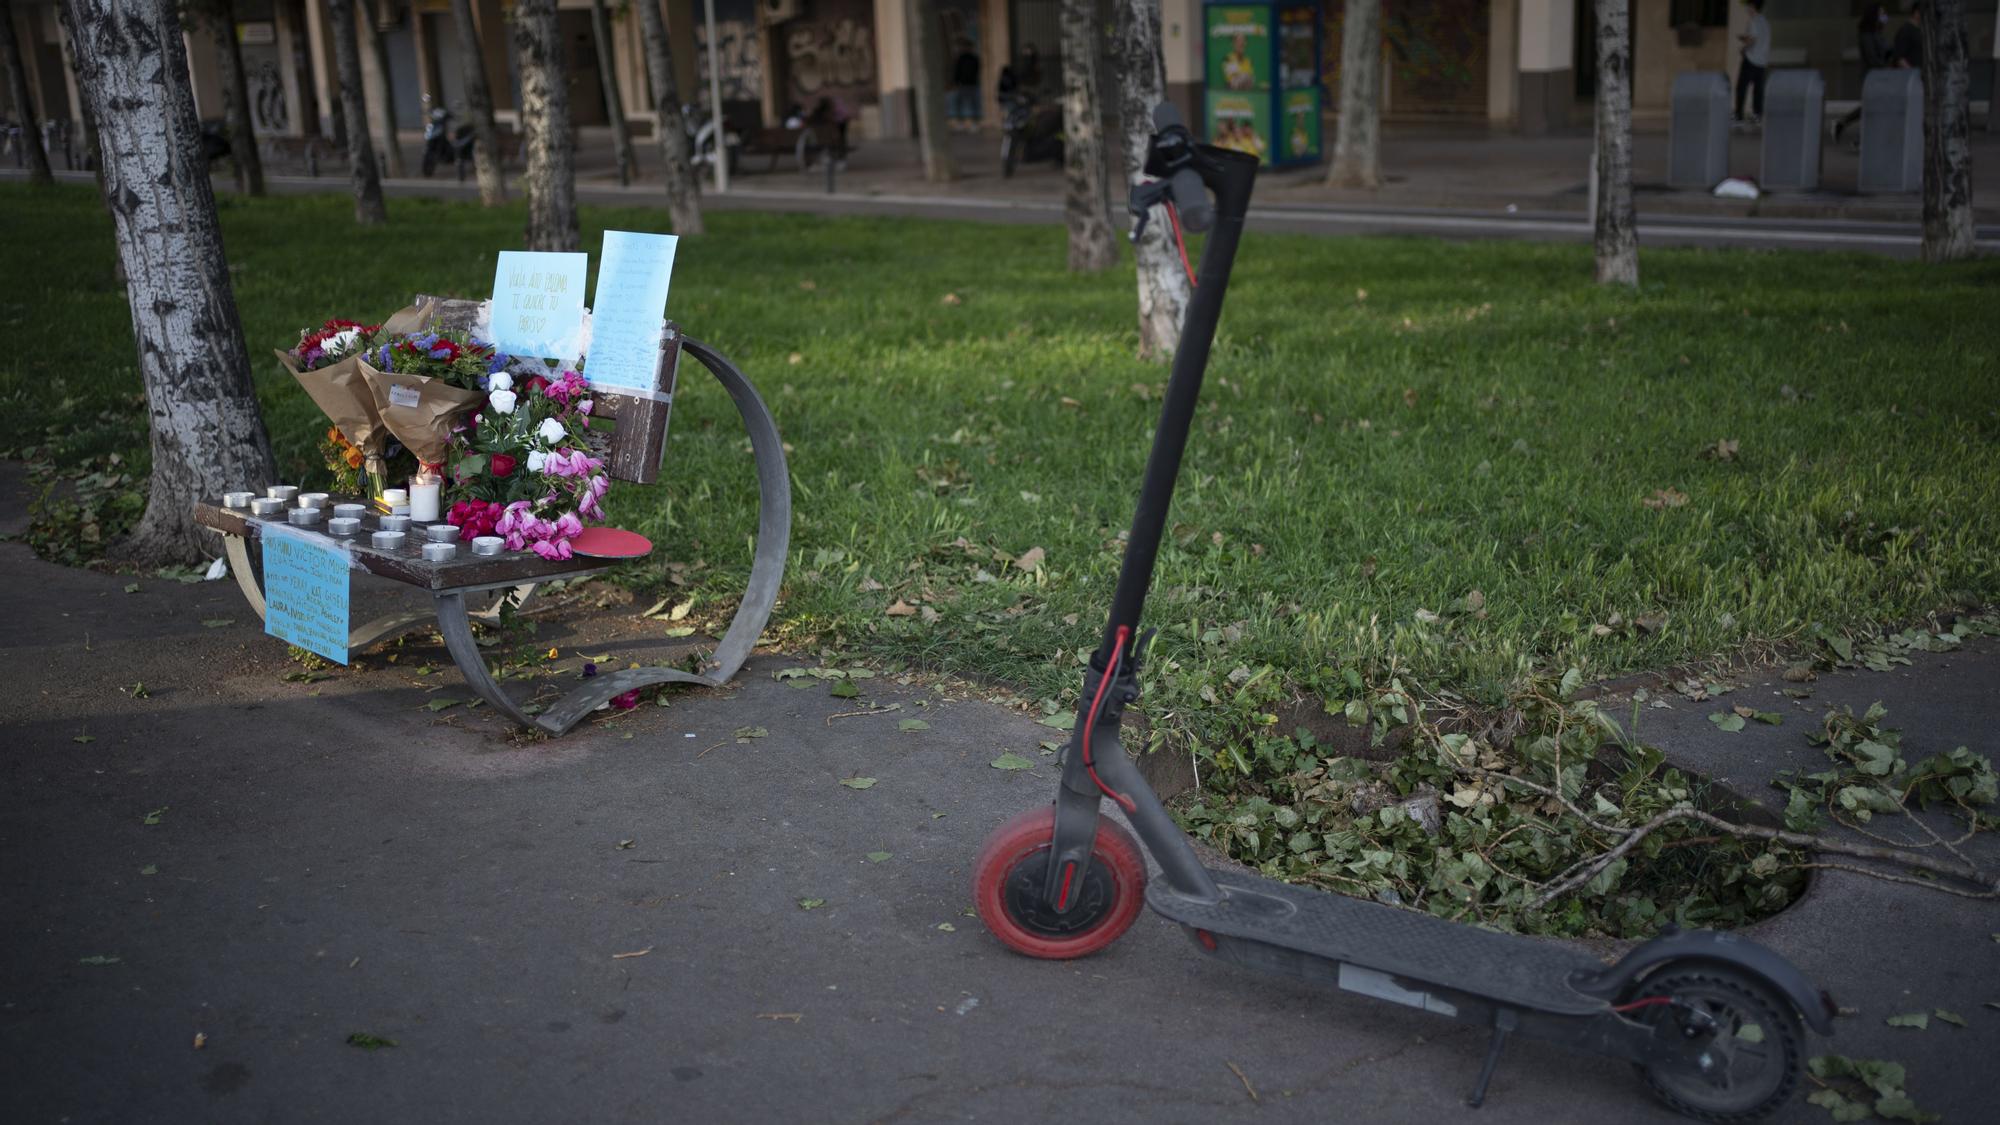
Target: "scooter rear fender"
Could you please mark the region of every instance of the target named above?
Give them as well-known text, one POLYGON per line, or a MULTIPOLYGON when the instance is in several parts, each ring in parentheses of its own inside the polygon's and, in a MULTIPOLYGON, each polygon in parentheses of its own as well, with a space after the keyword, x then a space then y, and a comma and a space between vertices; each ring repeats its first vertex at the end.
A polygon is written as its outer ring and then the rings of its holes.
POLYGON ((1706 930, 1681 931, 1670 927, 1668 931, 1636 948, 1618 962, 1597 973, 1579 976, 1570 983, 1578 991, 1612 1000, 1622 998, 1633 985, 1654 970, 1675 962, 1705 961, 1724 965, 1761 978, 1790 1001, 1810 1028, 1821 1035, 1831 1035, 1835 1004, 1827 993, 1815 987, 1802 972, 1775 951, 1739 935, 1706 930))

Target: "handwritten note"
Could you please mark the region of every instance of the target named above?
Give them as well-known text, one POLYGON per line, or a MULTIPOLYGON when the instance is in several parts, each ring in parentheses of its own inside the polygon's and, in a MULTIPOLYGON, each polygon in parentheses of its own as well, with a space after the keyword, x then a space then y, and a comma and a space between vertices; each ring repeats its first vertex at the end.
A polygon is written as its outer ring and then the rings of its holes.
POLYGON ((265 524, 262 530, 266 633, 342 664, 348 664, 349 610, 349 567, 347 555, 341 546, 313 533, 297 531, 283 524, 265 524))
POLYGON ((606 230, 592 308, 589 352, 583 373, 594 385, 654 390, 662 325, 678 236, 606 230))
POLYGON ((504 251, 498 255, 491 310, 492 343, 509 355, 573 360, 580 355, 588 254, 504 251))

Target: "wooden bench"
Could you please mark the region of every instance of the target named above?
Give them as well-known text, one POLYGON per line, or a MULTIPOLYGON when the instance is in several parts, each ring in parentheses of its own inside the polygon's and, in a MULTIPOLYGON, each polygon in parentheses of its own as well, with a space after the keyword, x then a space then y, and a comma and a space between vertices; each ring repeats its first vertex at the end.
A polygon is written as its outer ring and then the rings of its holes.
MULTIPOLYGON (((262 618, 267 610, 252 544, 260 542, 267 523, 336 543, 348 554, 351 567, 425 591, 433 598, 428 611, 394 613, 350 630, 349 657, 434 618, 446 646, 469 686, 485 701, 523 727, 561 735, 610 698, 632 690, 671 681, 718 687, 731 679, 750 655, 775 604, 789 547, 791 496, 783 443, 771 416, 751 382, 719 352, 682 334, 670 322, 663 333, 654 395, 628 394, 593 387, 593 434, 606 433, 606 470, 614 479, 643 484, 658 480, 681 356, 690 356, 717 379, 734 402, 752 444, 760 499, 752 565, 744 594, 724 636, 698 673, 660 666, 608 671, 592 677, 534 716, 516 702, 492 679, 471 628, 475 620, 494 621, 505 603, 524 603, 538 583, 601 573, 612 565, 601 559, 545 560, 526 550, 492 557, 471 556, 468 543, 452 561, 430 562, 420 556, 421 531, 413 526, 405 549, 377 549, 368 542, 376 520, 368 516, 359 537, 335 538, 319 527, 303 528, 224 506, 220 498, 196 504, 196 522, 222 533, 229 566, 250 606, 262 618), (467 600, 493 594, 490 604, 474 610, 467 600)), ((438 324, 469 329, 478 309, 477 301, 442 300, 438 324)), ((531 373, 547 370, 527 361, 516 368, 531 373)))

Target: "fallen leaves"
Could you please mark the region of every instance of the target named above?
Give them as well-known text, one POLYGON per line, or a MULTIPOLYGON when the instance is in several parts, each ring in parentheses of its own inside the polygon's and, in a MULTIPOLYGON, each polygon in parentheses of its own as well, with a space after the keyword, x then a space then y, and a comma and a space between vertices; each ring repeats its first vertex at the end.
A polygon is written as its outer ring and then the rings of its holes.
POLYGON ((612 954, 611 959, 628 959, 646 956, 657 947, 647 947, 639 950, 612 954))
POLYGON ((108 965, 120 963, 122 959, 115 955, 94 955, 78 959, 80 964, 98 966, 108 965))
POLYGON ((917 609, 899 597, 884 611, 886 616, 895 617, 908 617, 917 615, 917 609))
POLYGON ((1042 568, 1047 553, 1044 548, 1037 546, 1031 548, 1013 560, 1013 566, 1025 572, 1033 572, 1042 568))
POLYGON ((840 785, 856 790, 866 790, 877 784, 877 779, 872 777, 855 776, 838 780, 840 785))
POLYGON ((989 763, 991 768, 1008 771, 1028 769, 1033 767, 1036 763, 1032 760, 1012 751, 1006 751, 989 763))
POLYGON ((822 907, 826 904, 826 900, 822 898, 802 898, 797 901, 798 906, 803 910, 810 911, 822 907))
POLYGON ((169 811, 170 806, 163 806, 145 814, 142 818, 142 825, 152 826, 161 824, 164 812, 169 811))
POLYGON ((899 721, 897 730, 909 732, 927 730, 930 726, 926 720, 914 718, 907 718, 899 721))
POLYGON ((1690 501, 1688 495, 1672 488, 1657 489, 1650 495, 1641 499, 1641 503, 1647 508, 1658 510, 1683 507, 1690 501))
POLYGON ((1721 462, 1727 462, 1735 460, 1738 454, 1739 444, 1738 439, 1721 439, 1713 444, 1702 449, 1700 456, 1704 458, 1711 459, 1721 462))
POLYGON ((353 1032, 346 1037, 345 1043, 350 1046, 368 1050, 376 1050, 386 1048, 393 1048, 399 1046, 395 1040, 364 1032, 353 1032))
POLYGON ((866 855, 866 859, 871 863, 880 863, 892 858, 892 853, 885 851, 873 851, 866 855))

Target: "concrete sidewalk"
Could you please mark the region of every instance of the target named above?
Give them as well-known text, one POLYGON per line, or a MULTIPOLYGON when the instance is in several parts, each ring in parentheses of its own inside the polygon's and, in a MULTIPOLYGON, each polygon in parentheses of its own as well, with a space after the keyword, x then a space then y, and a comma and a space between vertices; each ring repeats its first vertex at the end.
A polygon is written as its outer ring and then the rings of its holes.
MULTIPOLYGON (((1104 1122, 1660 1122, 1680 1120, 1654 1105, 1626 1066, 1522 1042, 1509 1045, 1486 1109, 1463 1107, 1485 1045, 1481 1031, 1402 1008, 1220 967, 1150 915, 1105 954, 1077 963, 1034 962, 1005 952, 969 914, 971 862, 984 836, 1007 816, 1049 800, 1055 771, 990 769, 1003 749, 1032 755, 1047 729, 961 685, 867 680, 862 701, 774 680, 783 659, 759 656, 730 690, 689 694, 544 742, 521 742, 485 711, 427 711, 427 700, 470 697, 439 648, 421 635, 317 684, 286 682, 291 666, 228 582, 185 584, 54 568, 0 542, 8 687, 0 891, 14 921, 0 969, 0 1048, 12 1062, 0 1105, 8 1121, 836 1121, 1048 1120, 1082 1114, 1104 1122), (395 1040, 393 1050, 347 1046, 354 1032, 395 1040), (902 707, 883 717, 849 715, 863 702, 902 707), (838 784, 856 774, 880 779, 865 791, 838 784), (926 718, 929 730, 898 731, 901 717, 926 718)), ((1819 1051, 1904 1060, 1918 1105, 1968 1123, 1990 1115, 1986 1071, 2000 1050, 2000 947, 1995 906, 1829 873, 1800 905, 1754 930, 1857 1011, 1819 1051), (1943 1005, 1966 1015, 1969 1028, 1887 1029, 1884 1016, 1943 1005)), ((1915 753, 1962 744, 1994 754, 2000 646, 1989 644, 1893 674, 1828 676, 1811 705, 1884 698, 1915 753)), ((1781 728, 1718 736, 1696 703, 1646 713, 1651 735, 1677 756, 1754 792, 1771 769, 1804 753, 1805 711, 1781 728)), ((653 659, 669 646, 627 605, 543 619, 535 643, 622 659, 653 659)), ((0 529, 20 526, 18 476, 0 473, 0 529)), ((1824 1112, 1795 1101, 1778 1121, 1824 1122, 1824 1112)), ((401 593, 359 590, 370 606, 401 593)))

